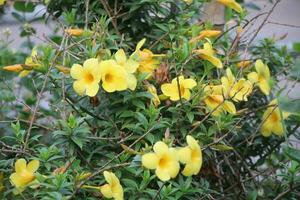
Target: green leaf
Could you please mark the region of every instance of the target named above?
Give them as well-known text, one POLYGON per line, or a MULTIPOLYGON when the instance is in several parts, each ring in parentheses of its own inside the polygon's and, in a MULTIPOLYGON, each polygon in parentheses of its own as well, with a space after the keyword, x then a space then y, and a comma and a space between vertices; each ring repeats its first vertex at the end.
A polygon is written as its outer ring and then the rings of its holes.
POLYGON ((283 150, 286 155, 291 159, 296 161, 300 163, 300 150, 298 149, 293 148, 289 146, 283 146, 283 150))
POLYGON ((29 3, 18 1, 17 0, 14 4, 14 9, 21 12, 33 12, 35 8, 35 5, 33 3, 27 2, 29 3))
POLYGON ((300 78, 300 59, 297 59, 295 62, 295 63, 291 68, 290 72, 290 76, 293 78, 298 79, 299 82, 300 78))
POLYGON ((292 114, 299 115, 300 115, 300 99, 290 99, 286 97, 280 97, 279 99, 278 97, 279 107, 282 111, 284 111, 292 114))
POLYGON ((218 144, 210 146, 215 150, 220 151, 229 151, 235 149, 233 147, 223 144, 218 144))
POLYGON ((297 51, 295 52, 300 53, 300 42, 296 42, 298 43, 294 43, 293 46, 294 51, 297 51))

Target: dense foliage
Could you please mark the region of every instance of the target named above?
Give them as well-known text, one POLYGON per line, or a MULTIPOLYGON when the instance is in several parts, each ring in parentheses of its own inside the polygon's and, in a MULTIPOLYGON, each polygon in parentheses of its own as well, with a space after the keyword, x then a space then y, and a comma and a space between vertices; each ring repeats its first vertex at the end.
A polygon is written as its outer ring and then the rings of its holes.
POLYGON ((78 1, 72 0, 52 0, 39 3, 8 2, 1 8, 4 13, 9 4, 14 7, 13 17, 23 24, 20 34, 24 39, 23 49, 13 52, 10 48, 9 30, 5 30, 2 35, 0 54, 0 109, 0 199, 97 199, 102 198, 133 199, 298 199, 300 195, 300 151, 293 147, 295 140, 299 139, 300 114, 299 99, 290 99, 287 94, 300 79, 299 44, 295 44, 293 50, 277 46, 275 37, 253 43, 254 36, 247 31, 251 24, 251 19, 246 19, 246 10, 233 0, 218 0, 219 5, 226 6, 226 19, 234 24, 227 23, 217 30, 212 22, 201 21, 201 14, 205 0, 184 1, 164 0, 119 1, 95 0, 78 1), (36 46, 29 39, 38 37, 35 29, 29 24, 37 20, 56 25, 56 29, 43 38, 43 43, 36 46), (32 13, 41 3, 46 7, 41 10, 42 16, 28 20, 21 14, 32 13), (283 79, 294 83, 288 88, 277 83, 283 79))

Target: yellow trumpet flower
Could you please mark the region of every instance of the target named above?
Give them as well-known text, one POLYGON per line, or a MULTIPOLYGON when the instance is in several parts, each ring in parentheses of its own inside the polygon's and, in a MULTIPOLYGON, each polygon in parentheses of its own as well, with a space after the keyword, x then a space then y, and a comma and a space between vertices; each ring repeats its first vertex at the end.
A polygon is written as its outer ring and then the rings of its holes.
POLYGON ((197 84, 195 80, 191 79, 184 79, 184 77, 182 76, 177 77, 173 79, 171 83, 167 83, 162 85, 161 88, 162 93, 167 96, 173 101, 177 101, 181 98, 179 97, 189 100, 191 95, 190 90, 190 89, 194 88, 197 84))
POLYGON ((206 44, 205 42, 203 49, 198 49, 193 51, 201 58, 201 59, 206 60, 208 61, 216 67, 219 68, 223 68, 223 65, 221 61, 216 56, 215 58, 215 53, 213 49, 211 44, 208 41, 206 44))
POLYGON ((239 13, 242 13, 243 11, 243 9, 239 3, 238 3, 234 0, 218 0, 216 1, 234 10, 239 13))
POLYGON ((282 136, 284 132, 283 125, 283 120, 287 118, 289 115, 290 114, 286 112, 282 112, 282 117, 281 115, 281 111, 278 106, 278 102, 276 98, 269 103, 269 107, 267 109, 264 113, 262 119, 262 123, 263 123, 260 129, 261 134, 266 137, 269 137, 273 132, 275 135, 282 136))
POLYGON ((200 145, 198 143, 192 136, 188 135, 186 138, 188 145, 188 146, 181 148, 178 151, 179 159, 182 163, 186 164, 184 169, 182 172, 182 173, 184 176, 188 176, 197 175, 199 172, 201 168, 202 164, 202 153, 200 145))
POLYGON ((260 59, 256 61, 255 66, 256 72, 252 72, 248 74, 247 78, 253 83, 257 83, 260 89, 265 95, 269 95, 270 91, 270 84, 269 86, 270 78, 270 72, 268 66, 261 61, 260 59))
POLYGON ((123 189, 122 185, 121 185, 119 180, 113 172, 104 171, 104 173, 103 174, 107 183, 107 184, 104 185, 100 187, 100 190, 104 197, 105 196, 107 198, 113 198, 116 200, 122 200, 124 199, 123 194, 123 189))
POLYGON ((28 184, 32 182, 35 178, 34 172, 35 173, 39 167, 39 161, 37 160, 33 160, 31 161, 27 164, 25 159, 18 159, 15 163, 15 173, 11 174, 10 179, 11 183, 15 186, 18 192, 20 192, 24 191, 24 190, 28 184))
POLYGON ((75 29, 69 28, 71 29, 65 29, 65 32, 71 36, 79 36, 83 35, 84 31, 83 29, 73 28, 75 29))
POLYGON ((91 97, 95 96, 97 93, 99 89, 99 83, 101 79, 101 76, 100 65, 97 58, 92 58, 87 60, 83 63, 83 66, 78 64, 74 64, 71 69, 70 72, 71 77, 75 80, 73 84, 74 89, 77 94, 81 95, 85 94, 91 97))
POLYGON ((135 90, 137 84, 137 80, 134 74, 139 66, 139 63, 131 58, 127 59, 126 55, 123 49, 119 49, 115 54, 115 58, 118 65, 122 66, 127 72, 128 89, 135 90))
POLYGON ((142 165, 146 168, 151 169, 155 169, 156 176, 162 181, 167 181, 171 179, 176 177, 179 171, 180 167, 177 156, 177 152, 174 148, 170 148, 163 142, 159 141, 157 142, 156 142, 153 148, 154 149, 154 153, 147 153, 142 156, 142 165))

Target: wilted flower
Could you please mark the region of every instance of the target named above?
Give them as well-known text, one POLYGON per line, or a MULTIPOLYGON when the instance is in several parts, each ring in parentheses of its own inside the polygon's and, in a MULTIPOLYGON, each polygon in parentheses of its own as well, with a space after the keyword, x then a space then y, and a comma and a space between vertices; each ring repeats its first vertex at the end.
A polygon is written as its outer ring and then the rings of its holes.
POLYGON ((201 168, 202 164, 202 153, 200 145, 198 143, 192 136, 188 135, 186 138, 188 145, 188 146, 181 148, 178 151, 179 158, 180 162, 184 163, 185 165, 185 167, 182 173, 184 176, 188 176, 197 175, 199 172, 201 168))
POLYGON ((103 174, 107 183, 107 184, 104 185, 100 187, 100 190, 103 195, 107 198, 113 198, 116 200, 123 200, 123 190, 122 186, 119 181, 119 180, 114 173, 106 171, 105 170, 103 174))
POLYGON ((127 74, 128 88, 132 90, 135 90, 137 84, 137 80, 134 74, 139 66, 139 63, 131 58, 127 59, 126 55, 123 49, 119 49, 115 54, 115 58, 117 62, 117 64, 121 66, 126 70, 127 74))
POLYGON ((234 10, 239 13, 242 13, 243 11, 243 9, 239 3, 238 3, 234 0, 218 0, 216 1, 234 10))
POLYGON ((241 61, 237 63, 237 67, 240 68, 245 68, 251 64, 252 62, 248 60, 243 60, 245 61, 241 61))
POLYGON ((185 99, 188 100, 189 100, 191 95, 190 90, 190 89, 194 88, 197 84, 195 80, 191 79, 184 79, 184 77, 182 76, 177 77, 173 79, 171 83, 167 83, 162 85, 161 88, 162 93, 167 96, 173 101, 176 101, 180 99, 180 97, 185 99))
POLYGON ((100 69, 102 78, 102 86, 104 90, 108 92, 121 91, 126 90, 128 87, 128 80, 127 76, 128 74, 126 70, 121 66, 116 63, 116 61, 112 60, 107 60, 100 62, 100 69))
POLYGON ((85 61, 82 66, 78 64, 74 64, 71 69, 70 73, 72 78, 77 80, 73 82, 73 87, 75 91, 75 92, 81 95, 85 94, 91 97, 95 96, 97 93, 99 89, 99 83, 101 79, 100 65, 97 59, 96 58, 92 58, 85 61))
POLYGON ((256 72, 252 72, 248 74, 248 79, 253 83, 257 83, 260 89, 265 95, 269 95, 270 91, 270 84, 269 86, 270 78, 270 72, 268 66, 261 61, 260 59, 256 61, 255 66, 256 72))
POLYGON ((216 56, 215 58, 215 53, 213 49, 211 44, 208 42, 207 41, 204 45, 203 49, 198 49, 193 51, 197 54, 198 54, 201 59, 206 60, 213 64, 215 67, 219 68, 223 68, 223 65, 221 61, 216 56))
POLYGON ((153 148, 154 149, 154 153, 147 153, 142 156, 142 165, 147 168, 149 169, 153 169, 157 170, 155 172, 158 178, 163 181, 167 181, 171 179, 176 177, 178 173, 180 168, 177 156, 176 150, 174 148, 170 148, 163 142, 159 141, 157 142, 156 142, 153 148))
POLYGON ((15 163, 15 173, 11 174, 10 179, 11 183, 15 186, 18 191, 18 192, 22 192, 28 184, 32 182, 35 178, 34 172, 35 173, 39 167, 39 161, 37 160, 33 160, 31 161, 27 164, 25 159, 18 159, 15 163))
POLYGON ((263 124, 262 125, 260 130, 262 135, 266 137, 268 137, 273 133, 279 136, 282 136, 284 132, 283 125, 283 120, 289 116, 289 113, 285 112, 282 112, 281 114, 281 110, 279 109, 277 99, 274 99, 269 103, 269 107, 267 109, 264 113, 262 119, 263 124))

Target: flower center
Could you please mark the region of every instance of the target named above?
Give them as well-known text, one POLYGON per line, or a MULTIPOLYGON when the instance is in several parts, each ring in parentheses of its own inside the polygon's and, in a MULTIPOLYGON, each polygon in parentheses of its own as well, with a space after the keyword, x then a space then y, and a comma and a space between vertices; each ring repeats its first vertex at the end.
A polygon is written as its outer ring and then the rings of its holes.
POLYGON ((106 82, 112 82, 113 80, 113 76, 110 74, 106 74, 104 79, 105 79, 106 82))
POLYGON ((273 123, 277 123, 279 120, 280 122, 279 117, 275 112, 274 114, 274 112, 270 115, 270 119, 273 123))
POLYGON ((169 163, 170 160, 168 156, 163 156, 159 161, 159 166, 162 168, 164 168, 168 167, 169 163))
POLYGON ((88 73, 84 76, 84 81, 89 84, 93 82, 94 80, 94 78, 92 74, 88 73))

